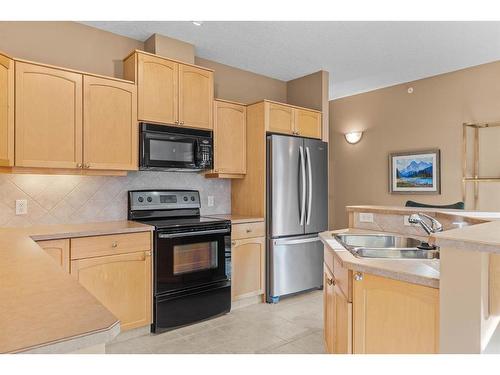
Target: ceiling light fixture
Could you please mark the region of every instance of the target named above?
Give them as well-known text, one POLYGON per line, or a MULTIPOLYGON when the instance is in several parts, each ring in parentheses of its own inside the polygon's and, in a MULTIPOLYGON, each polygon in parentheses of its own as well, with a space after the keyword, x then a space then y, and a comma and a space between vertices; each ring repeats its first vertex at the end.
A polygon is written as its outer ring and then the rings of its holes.
POLYGON ((359 142, 361 140, 363 133, 362 131, 353 131, 344 134, 346 141, 350 144, 355 144, 359 142))
POLYGON ((203 23, 203 21, 192 21, 193 24, 197 26, 201 26, 203 23))

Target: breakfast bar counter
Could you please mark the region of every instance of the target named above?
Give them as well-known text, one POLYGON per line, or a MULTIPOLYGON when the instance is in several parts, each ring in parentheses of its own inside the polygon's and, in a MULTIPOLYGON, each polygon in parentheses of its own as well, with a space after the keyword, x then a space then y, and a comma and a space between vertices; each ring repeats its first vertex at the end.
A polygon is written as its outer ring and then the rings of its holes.
POLYGON ((119 320, 69 274, 65 272, 34 240, 41 240, 102 235, 110 234, 151 231, 153 227, 127 221, 118 221, 86 224, 64 225, 50 225, 26 228, 0 228, 0 353, 30 352, 35 353, 57 353, 76 352, 101 345, 113 339, 120 331, 119 320))

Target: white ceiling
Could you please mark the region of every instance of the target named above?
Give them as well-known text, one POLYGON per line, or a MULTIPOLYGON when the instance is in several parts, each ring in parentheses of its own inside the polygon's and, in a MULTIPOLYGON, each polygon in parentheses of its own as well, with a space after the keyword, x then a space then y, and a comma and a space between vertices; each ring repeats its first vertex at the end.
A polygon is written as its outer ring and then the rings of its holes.
POLYGON ((194 44, 197 56, 286 81, 323 69, 330 72, 330 99, 337 98, 426 77, 500 59, 500 22, 351 22, 343 21, 305 22, 244 22, 210 21, 197 26, 188 21, 99 21, 83 23, 102 29, 143 41, 155 32, 194 44))

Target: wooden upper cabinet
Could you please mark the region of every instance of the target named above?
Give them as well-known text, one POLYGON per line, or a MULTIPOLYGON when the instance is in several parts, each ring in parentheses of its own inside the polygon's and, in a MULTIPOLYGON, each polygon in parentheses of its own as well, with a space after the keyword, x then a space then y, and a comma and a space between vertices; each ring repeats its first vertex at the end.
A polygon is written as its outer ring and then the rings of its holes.
POLYGON ((76 73, 28 63, 16 62, 15 96, 16 100, 15 111, 16 122, 15 129, 15 165, 25 167, 68 168, 78 167, 82 162, 82 75, 76 73))
POLYGON ((215 152, 214 165, 214 173, 245 175, 246 171, 246 106, 222 101, 214 100, 214 148, 215 152))
POLYGON ((438 353, 439 349, 439 290, 428 287, 367 274, 360 274, 353 283, 353 341, 355 354, 415 354, 438 353))
POLYGON ((6 56, 0 55, 0 166, 14 166, 14 61, 6 56))
POLYGON ((295 117, 294 110, 292 107, 275 103, 267 103, 267 117, 268 117, 266 129, 267 131, 272 132, 288 134, 293 134, 295 127, 295 117))
POLYGON ((66 272, 70 272, 70 239, 62 239, 60 240, 49 240, 37 241, 38 245, 47 252, 47 254, 51 256, 57 264, 63 268, 66 272))
POLYGON ((321 118, 321 113, 315 111, 311 111, 302 109, 295 109, 295 131, 297 135, 305 137, 316 138, 321 139, 321 131, 322 127, 321 118))
POLYGON ((213 99, 213 72, 203 69, 188 65, 179 64, 179 123, 183 126, 206 129, 213 129, 212 125, 213 121, 212 117, 213 99))
MULTIPOLYGON (((138 98, 138 119, 142 121, 150 121, 162 123, 173 124, 177 123, 178 119, 178 95, 179 73, 179 64, 169 60, 145 54, 140 53, 136 55, 132 55, 129 59, 137 58, 137 76, 138 98)), ((133 79, 133 77, 126 76, 127 79, 133 79)))
POLYGON ((85 168, 113 170, 138 170, 138 140, 136 88, 135 84, 90 76, 84 76, 84 124, 83 128, 84 132, 83 162, 85 168))

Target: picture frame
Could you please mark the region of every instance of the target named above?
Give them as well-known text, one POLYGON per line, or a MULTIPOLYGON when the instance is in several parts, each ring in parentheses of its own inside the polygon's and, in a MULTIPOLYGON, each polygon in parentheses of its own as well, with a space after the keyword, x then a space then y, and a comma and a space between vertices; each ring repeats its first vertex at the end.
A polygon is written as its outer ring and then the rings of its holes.
POLYGON ((394 152, 389 155, 389 192, 392 194, 441 194, 441 186, 440 149, 427 149, 427 150, 403 152, 394 152))

